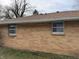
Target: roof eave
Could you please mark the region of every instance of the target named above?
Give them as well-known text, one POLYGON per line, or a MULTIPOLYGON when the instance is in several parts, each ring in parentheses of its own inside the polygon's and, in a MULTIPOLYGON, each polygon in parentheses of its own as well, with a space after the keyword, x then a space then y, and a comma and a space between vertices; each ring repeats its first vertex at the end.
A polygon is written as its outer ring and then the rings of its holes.
POLYGON ((15 19, 10 20, 12 19, 10 19, 6 21, 4 20, 5 21, 0 21, 0 24, 12 24, 13 23, 20 24, 24 23, 22 24, 27 23, 36 23, 47 22, 60 21, 60 20, 67 21, 75 21, 79 20, 79 17, 63 17, 61 18, 57 18, 51 19, 53 18, 48 19, 44 19, 40 20, 41 19, 36 19, 32 20, 34 19, 30 20, 25 20, 19 21, 19 19, 15 20, 15 19))

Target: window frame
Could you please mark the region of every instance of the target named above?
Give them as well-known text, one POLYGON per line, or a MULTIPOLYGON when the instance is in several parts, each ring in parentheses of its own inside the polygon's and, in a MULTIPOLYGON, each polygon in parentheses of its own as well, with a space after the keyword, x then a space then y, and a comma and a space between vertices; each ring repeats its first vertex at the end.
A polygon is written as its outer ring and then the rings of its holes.
POLYGON ((52 24, 52 34, 59 35, 64 35, 64 21, 53 21, 52 24), (53 24, 58 22, 62 22, 63 23, 63 27, 53 27, 53 24), (62 28, 63 30, 63 32, 54 32, 53 29, 55 28, 62 28))
POLYGON ((16 35, 16 24, 8 24, 8 35, 11 36, 15 37, 16 35), (10 32, 13 31, 14 31, 14 33, 10 32), (13 27, 14 27, 14 28, 13 29, 13 27))

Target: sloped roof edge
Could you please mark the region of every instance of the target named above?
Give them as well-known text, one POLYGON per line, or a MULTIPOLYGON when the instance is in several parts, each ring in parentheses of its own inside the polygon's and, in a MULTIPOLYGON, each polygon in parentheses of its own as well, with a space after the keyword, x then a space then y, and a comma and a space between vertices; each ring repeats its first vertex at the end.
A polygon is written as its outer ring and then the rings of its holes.
POLYGON ((68 21, 72 21, 79 20, 79 11, 69 11, 67 12, 66 10, 66 12, 52 13, 41 15, 34 15, 21 18, 11 19, 0 20, 0 24, 5 24, 18 23, 34 23, 45 22, 49 22, 59 20, 68 21))

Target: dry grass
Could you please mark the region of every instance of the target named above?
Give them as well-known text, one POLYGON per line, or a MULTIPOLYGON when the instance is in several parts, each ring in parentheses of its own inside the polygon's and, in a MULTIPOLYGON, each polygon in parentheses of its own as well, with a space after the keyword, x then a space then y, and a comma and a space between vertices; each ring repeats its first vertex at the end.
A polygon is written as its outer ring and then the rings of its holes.
POLYGON ((6 48, 0 48, 0 59, 79 59, 72 56, 60 55, 47 53, 40 52, 36 52, 24 51, 20 51, 12 49, 6 48))

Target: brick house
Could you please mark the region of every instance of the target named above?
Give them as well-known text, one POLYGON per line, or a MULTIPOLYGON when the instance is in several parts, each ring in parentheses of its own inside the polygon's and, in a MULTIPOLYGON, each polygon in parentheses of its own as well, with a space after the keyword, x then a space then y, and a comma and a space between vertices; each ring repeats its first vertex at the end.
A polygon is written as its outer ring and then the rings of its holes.
POLYGON ((25 50, 40 51, 49 52, 54 53, 52 52, 63 53, 73 53, 71 52, 75 53, 77 51, 78 53, 79 49, 79 11, 65 11, 63 12, 52 13, 46 14, 34 15, 26 17, 21 18, 11 19, 0 20, 0 32, 1 38, 0 42, 2 43, 2 46, 4 46, 12 48, 20 49, 25 50))

